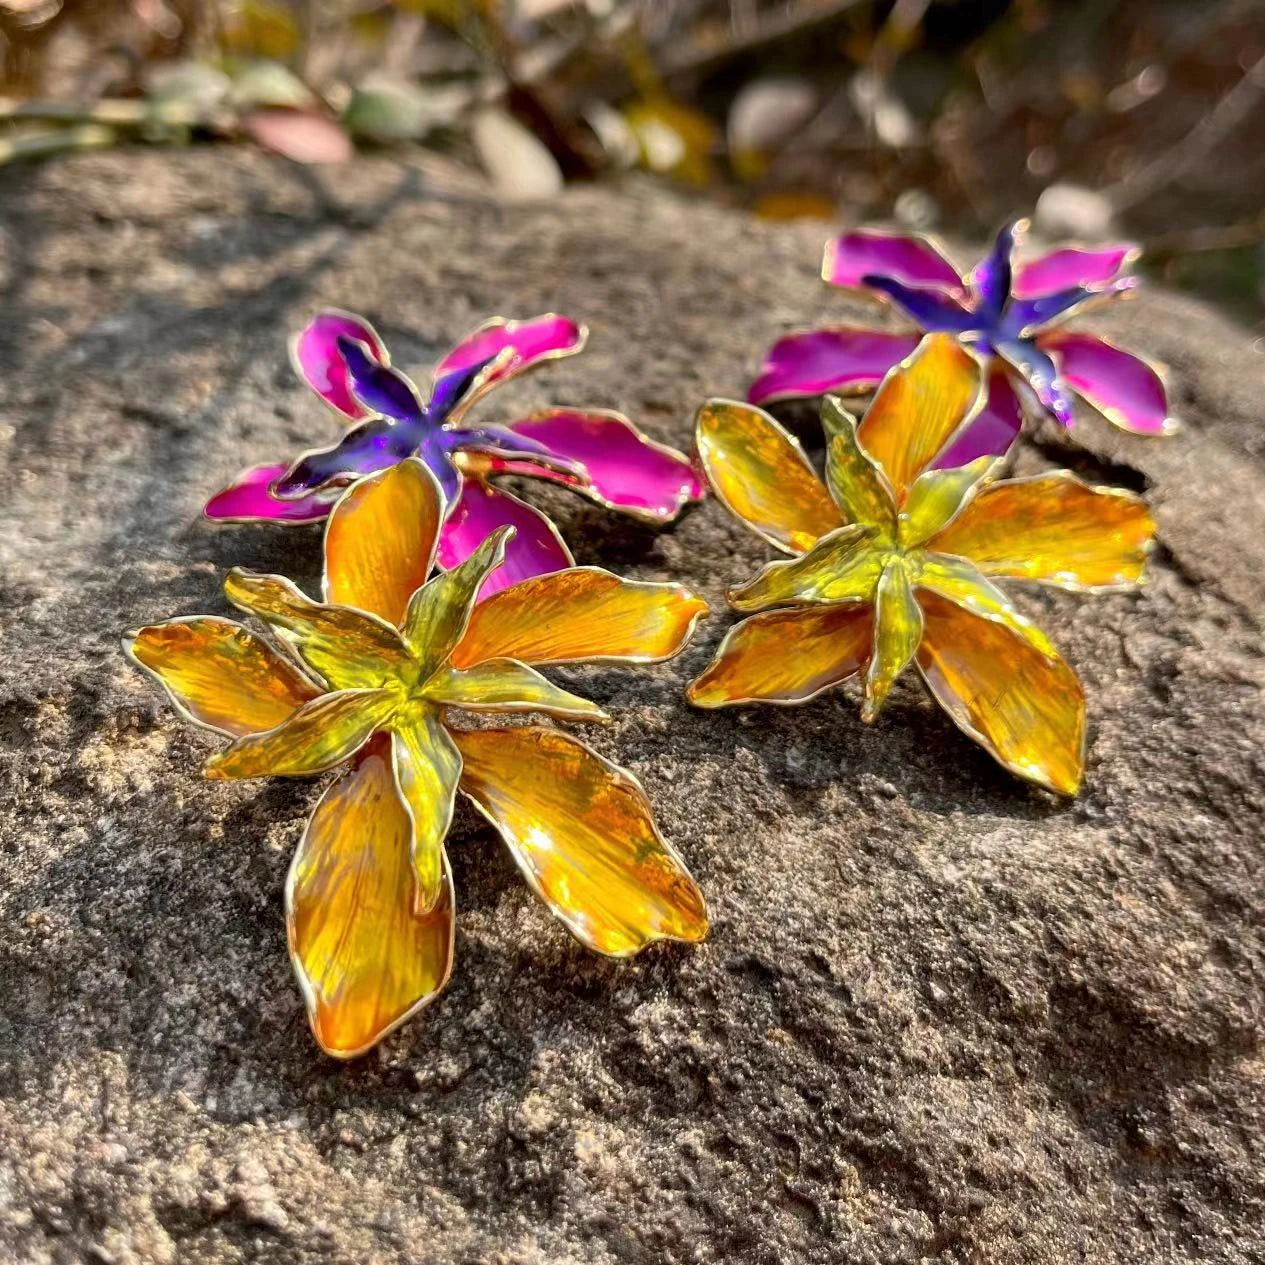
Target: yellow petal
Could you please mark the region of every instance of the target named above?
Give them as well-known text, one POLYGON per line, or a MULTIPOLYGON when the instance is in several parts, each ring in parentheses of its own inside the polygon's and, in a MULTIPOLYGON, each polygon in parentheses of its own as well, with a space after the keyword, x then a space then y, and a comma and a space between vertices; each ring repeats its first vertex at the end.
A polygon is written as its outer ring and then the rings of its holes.
POLYGON ((370 612, 393 626, 401 623, 413 592, 425 582, 431 568, 443 512, 443 498, 435 478, 423 463, 411 457, 376 475, 358 481, 338 500, 327 522, 324 545, 325 559, 324 594, 326 602, 370 612))
POLYGON ((383 690, 350 690, 323 695, 303 705, 280 725, 268 731, 240 738, 224 751, 210 758, 203 769, 207 777, 218 780, 278 776, 303 776, 325 771, 348 759, 392 716, 399 704, 398 694, 383 690))
POLYGON ((506 543, 513 534, 513 527, 501 527, 487 537, 472 554, 456 567, 436 576, 413 594, 403 624, 403 634, 410 651, 423 664, 423 679, 444 664, 465 633, 478 591, 485 577, 502 562, 506 543))
POLYGON ((1046 657, 1003 624, 978 618, 954 603, 929 593, 920 599, 926 626, 917 661, 927 685, 960 729, 982 744, 1002 765, 1018 775, 1060 793, 1071 795, 1078 790, 1083 772, 1085 708, 1083 690, 1075 673, 1059 656, 1046 657))
POLYGON ((903 560, 895 558, 883 571, 875 594, 873 650, 866 676, 862 718, 866 723, 873 721, 885 702, 895 681, 911 661, 922 637, 923 625, 922 615, 912 589, 903 560))
POLYGON ((708 613, 707 603, 680 585, 630 581, 598 568, 584 567, 562 570, 523 581, 479 602, 472 611, 465 635, 451 657, 455 666, 466 667, 491 658, 510 658, 533 664, 597 661, 652 663, 672 657, 689 640, 698 619, 708 613))
POLYGON ((272 729, 320 690, 294 666, 260 638, 233 621, 211 617, 189 617, 142 628, 126 635, 123 649, 130 659, 163 685, 175 705, 189 719, 212 730, 236 736, 272 729))
POLYGON ((887 475, 900 504, 909 487, 966 420, 982 397, 983 377, 979 361, 951 335, 933 333, 925 337, 911 356, 887 373, 857 431, 861 443, 887 475))
POLYGON ((757 615, 734 626, 724 638, 712 662, 687 689, 687 698, 697 706, 710 708, 755 701, 779 703, 800 703, 856 674, 871 652, 872 612, 868 606, 854 605, 779 610, 757 615))
POLYGON ((1154 541, 1155 525, 1144 501, 1127 491, 1092 487, 1064 470, 1027 479, 1006 480, 983 488, 929 545, 938 552, 964 555, 986 574, 1032 580, 1075 589, 1117 588, 1138 583, 1154 541))
POLYGON ((784 552, 804 552, 827 533, 842 525, 844 520, 796 440, 767 413, 751 405, 716 399, 705 402, 696 417, 697 446, 703 467, 718 498, 759 535, 784 552))
POLYGON ((912 485, 899 519, 899 534, 902 545, 909 549, 920 546, 950 523, 999 463, 996 457, 984 456, 962 467, 924 472, 912 485))
POLYGON ((1001 591, 989 581, 967 560, 946 555, 922 554, 913 565, 911 579, 920 592, 929 591, 962 607, 981 618, 1001 623, 1027 642, 1040 653, 1055 658, 1058 652, 1043 630, 1019 611, 1001 591))
POLYGON ((444 872, 444 842, 451 824, 454 801, 461 770, 461 755, 432 707, 413 706, 398 714, 392 726, 392 757, 397 786, 410 818, 410 854, 417 887, 418 912, 430 910, 443 894, 444 872))
POLYGON ((894 493, 884 473, 859 445, 855 418, 845 409, 837 397, 825 396, 822 403, 821 416, 827 439, 826 484, 847 520, 873 527, 881 537, 889 539, 894 535, 896 512, 894 493))
POLYGON ((410 857, 410 820, 397 794, 385 742, 378 740, 326 792, 311 817, 290 869, 286 892, 287 929, 292 960, 306 1002, 312 1030, 323 1051, 338 1058, 350 1058, 363 1053, 433 999, 447 983, 453 960, 454 905, 450 875, 444 863, 438 900, 427 913, 418 909, 410 857))
POLYGON ((294 645, 300 657, 334 689, 374 689, 395 677, 406 665, 407 655, 399 633, 376 617, 348 608, 316 603, 300 592, 289 580, 275 576, 255 574, 236 567, 227 574, 224 587, 228 599, 239 608, 262 618, 294 645))
POLYGON ((443 668, 428 681, 425 687, 425 695, 432 703, 475 711, 512 712, 540 712, 566 719, 587 720, 607 720, 607 716, 596 704, 556 686, 527 665, 507 659, 485 661, 469 669, 443 668))
POLYGON ((887 554, 870 546, 873 529, 860 525, 852 525, 837 530, 821 540, 810 552, 796 559, 769 563, 748 583, 731 590, 728 595, 733 608, 744 612, 755 611, 780 605, 859 602, 870 602, 887 554))
POLYGON ((629 956, 657 938, 701 941, 708 931, 707 915, 702 895, 679 857, 657 832, 646 795, 634 779, 561 731, 536 728, 453 731, 464 760, 461 788, 500 832, 527 881, 568 929, 586 946, 610 956, 629 956))

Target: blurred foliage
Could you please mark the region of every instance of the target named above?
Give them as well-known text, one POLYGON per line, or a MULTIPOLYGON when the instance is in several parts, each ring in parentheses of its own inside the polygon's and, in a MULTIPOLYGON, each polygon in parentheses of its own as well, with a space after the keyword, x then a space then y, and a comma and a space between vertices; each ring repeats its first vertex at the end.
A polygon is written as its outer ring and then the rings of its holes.
POLYGON ((210 141, 254 142, 302 162, 341 162, 358 147, 426 144, 482 164, 501 197, 551 197, 569 180, 607 178, 636 165, 691 191, 774 218, 875 219, 981 234, 1003 217, 1035 207, 1038 227, 1055 236, 1130 233, 1144 240, 1153 266, 1176 283, 1211 288, 1237 310, 1259 320, 1264 303, 1265 153, 1258 139, 1265 108, 1265 0, 0 0, 1 161, 133 141, 182 145, 210 141))

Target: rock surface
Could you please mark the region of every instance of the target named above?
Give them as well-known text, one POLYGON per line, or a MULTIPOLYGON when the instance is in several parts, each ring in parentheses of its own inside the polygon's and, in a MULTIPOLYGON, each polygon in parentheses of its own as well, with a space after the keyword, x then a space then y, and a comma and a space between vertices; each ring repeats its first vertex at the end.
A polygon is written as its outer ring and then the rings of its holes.
MULTIPOLYGON (((284 950, 282 879, 316 784, 206 784, 196 772, 209 741, 185 726, 117 651, 122 629, 178 613, 226 612, 218 580, 233 563, 314 579, 320 539, 314 529, 209 528, 197 521, 201 499, 242 466, 324 440, 331 428, 287 367, 285 338, 318 303, 356 307, 375 319, 405 365, 422 365, 486 314, 564 310, 590 322, 591 347, 488 404, 571 402, 623 408, 659 438, 687 444, 692 411, 706 394, 740 395, 771 338, 792 327, 862 313, 815 280, 822 228, 769 226, 646 191, 573 190, 548 207, 504 210, 448 174, 373 159, 319 178, 250 152, 100 154, 7 174, 0 195, 5 312, 0 330, 0 445, 9 472, 0 508, 0 857, 0 1259, 27 1262, 429 1262, 573 1265, 674 1263, 1259 1261, 1265 1253, 1265 850, 1261 841, 1265 788, 1265 357, 1249 336, 1198 304, 1158 292, 1088 322, 1171 364, 1185 434, 1168 442, 1127 439, 1093 418, 1023 454, 1150 492, 1163 536, 1149 588, 1138 596, 1025 595, 1089 686, 1092 745, 1086 791, 1060 804, 999 771, 906 680, 880 723, 864 728, 848 691, 790 711, 695 714, 680 693, 730 621, 717 613, 685 657, 656 671, 573 673, 618 718, 594 743, 637 772, 710 899, 715 933, 702 948, 656 948, 629 965, 588 956, 532 899, 489 831, 462 815, 453 848, 460 912, 455 980, 437 1005, 354 1066, 326 1061, 311 1042, 284 950)), ((644 578, 683 578, 723 609, 722 590, 768 554, 713 502, 658 536, 561 493, 529 493, 552 508, 578 555, 644 578)))

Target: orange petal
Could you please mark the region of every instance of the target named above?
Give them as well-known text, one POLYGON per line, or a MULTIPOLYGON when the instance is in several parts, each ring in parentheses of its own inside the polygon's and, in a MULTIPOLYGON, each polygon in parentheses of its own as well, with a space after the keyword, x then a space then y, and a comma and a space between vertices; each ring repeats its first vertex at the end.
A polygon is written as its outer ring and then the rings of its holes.
POLYGON ((502 591, 475 605, 465 635, 451 658, 455 666, 465 668, 491 658, 510 658, 534 664, 586 661, 659 662, 677 653, 690 638, 697 620, 708 612, 707 604, 681 585, 629 581, 596 567, 572 568, 529 579, 502 591))
POLYGON ((719 499, 754 531, 784 552, 797 553, 808 549, 821 537, 845 521, 796 440, 766 412, 748 404, 715 399, 704 404, 696 417, 697 446, 704 470, 719 499))
POLYGON ((1054 791, 1071 796, 1078 790, 1083 772, 1085 732, 1085 700, 1079 678, 1060 656, 1047 657, 1002 623, 979 617, 950 601, 925 591, 920 598, 926 629, 916 658, 927 685, 957 725, 1013 773, 1054 791))
POLYGON ((697 706, 711 708, 747 702, 800 703, 856 674, 871 652, 872 614, 870 607, 853 605, 780 610, 755 616, 734 626, 724 638, 711 664, 687 689, 687 698, 697 706))
POLYGON ((235 737, 274 728, 293 712, 320 692, 316 685, 260 638, 233 621, 212 617, 189 617, 139 629, 126 635, 123 649, 130 659, 162 684, 176 706, 190 721, 235 737))
POLYGON ((1072 589, 1099 589, 1134 585, 1141 579, 1147 557, 1154 544, 1155 524, 1144 501, 1123 490, 1092 487, 1064 470, 1026 479, 1007 480, 984 487, 953 521, 927 545, 931 550, 965 556, 986 574, 1033 580, 1072 589))
POLYGON ((885 540, 895 538, 896 508, 893 491, 885 475, 858 442, 856 420, 837 397, 827 395, 822 401, 821 418, 827 441, 826 482, 832 496, 849 520, 875 528, 878 535, 885 540))
POLYGON ((464 759, 461 788, 498 829, 530 885, 574 935, 588 947, 611 956, 630 956, 655 939, 702 940, 709 929, 703 897, 678 855, 656 830, 645 793, 631 775, 607 762, 583 744, 560 731, 536 728, 452 731, 464 759))
POLYGON ((857 431, 861 444, 887 475, 900 503, 912 482, 942 449, 981 401, 984 380, 979 360, 952 335, 934 334, 925 337, 911 356, 890 371, 879 388, 857 431))
POLYGON ((427 700, 435 704, 478 712, 484 711, 501 713, 538 712, 566 719, 600 721, 610 719, 597 705, 552 683, 532 668, 515 659, 487 660, 464 671, 447 665, 426 682, 424 693, 427 700))
POLYGON ((241 738, 224 751, 210 758, 203 769, 207 777, 215 780, 252 778, 267 776, 304 776, 326 771, 352 756, 378 728, 383 727, 399 707, 399 695, 387 690, 350 690, 323 695, 305 704, 275 729, 241 738))
POLYGON ((394 626, 403 619, 411 594, 425 582, 431 568, 443 512, 443 498, 435 478, 421 461, 410 458, 376 475, 358 481, 340 498, 329 517, 324 542, 325 561, 324 594, 326 602, 355 608, 375 614, 394 626))
POLYGON ((410 820, 397 794, 384 741, 379 739, 328 789, 312 815, 291 866, 286 891, 287 930, 292 961, 303 992, 313 1033, 326 1054, 349 1059, 366 1051, 433 999, 447 983, 453 960, 454 906, 451 878, 444 862, 439 898, 428 913, 418 910, 410 854, 410 820))

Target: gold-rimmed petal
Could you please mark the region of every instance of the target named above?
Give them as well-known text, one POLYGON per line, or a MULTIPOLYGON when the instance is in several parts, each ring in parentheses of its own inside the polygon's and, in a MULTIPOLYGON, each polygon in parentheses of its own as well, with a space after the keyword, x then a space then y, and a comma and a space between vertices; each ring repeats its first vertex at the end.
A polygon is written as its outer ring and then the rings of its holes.
POLYGON ((181 713, 194 723, 217 732, 237 737, 274 728, 320 691, 314 683, 262 639, 232 620, 204 615, 175 619, 129 632, 122 642, 129 659, 160 683, 181 713))
POLYGON ((822 401, 821 418, 826 437, 826 481, 828 489, 847 520, 873 527, 879 534, 889 538, 895 533, 896 509, 894 492, 885 474, 858 442, 856 420, 837 397, 827 395, 822 401))
POLYGON ((364 1053, 405 1020, 418 1012, 445 987, 453 962, 454 906, 451 877, 444 862, 437 899, 427 912, 419 908, 410 857, 410 819, 396 791, 386 741, 380 737, 328 789, 314 811, 291 865, 286 887, 286 918, 290 952, 315 1038, 326 1054, 347 1059, 364 1053))
POLYGON ((909 358, 893 368, 880 385, 858 428, 859 442, 886 474, 896 495, 898 506, 915 480, 977 408, 982 396, 984 377, 979 360, 952 335, 929 334, 909 358))
POLYGON ((264 620, 294 646, 300 657, 334 689, 374 689, 400 671, 408 656, 399 633, 380 619, 355 609, 313 602, 287 579, 233 568, 225 578, 224 589, 230 603, 264 620))
POLYGON ((997 457, 986 456, 979 458, 965 466, 925 472, 917 478, 911 487, 899 517, 899 536, 904 548, 918 548, 953 520, 981 485, 1000 464, 997 457))
POLYGON ((913 659, 923 632, 923 620, 903 559, 894 559, 884 569, 875 591, 873 648, 866 674, 862 718, 867 724, 874 720, 885 703, 895 681, 913 659))
POLYGON ((410 855, 417 887, 416 897, 419 912, 429 911, 443 895, 445 867, 444 842, 451 824, 455 796, 461 771, 461 756, 433 707, 414 704, 397 712, 392 725, 392 760, 397 787, 410 819, 410 855))
POLYGON ((527 579, 476 604, 463 637, 452 656, 453 665, 464 668, 492 658, 510 658, 529 664, 585 662, 655 663, 673 657, 689 640, 698 619, 708 613, 707 603, 681 585, 626 580, 600 568, 582 566, 527 579))
POLYGON ((203 770, 210 779, 242 779, 269 776, 304 776, 327 771, 352 756, 378 728, 384 725, 399 706, 399 694, 386 690, 349 690, 323 695, 303 705, 278 726, 265 732, 241 737, 225 750, 209 758, 203 770))
POLYGON ((799 704, 854 676, 866 662, 871 650, 873 619, 869 606, 856 605, 784 609, 756 615, 737 624, 726 634, 709 666, 687 687, 687 698, 697 707, 712 708, 754 702, 799 704))
POLYGON ((766 412, 749 404, 713 398, 701 407, 696 418, 697 447, 703 468, 718 498, 751 529, 783 552, 800 553, 812 547, 819 539, 845 522, 820 478, 816 475, 798 442, 766 412))
POLYGON ((359 609, 378 616, 388 624, 398 625, 406 612, 411 595, 425 582, 431 570, 443 512, 443 497, 435 477, 423 463, 411 457, 375 475, 358 481, 339 499, 328 520, 324 542, 325 565, 323 588, 325 602, 359 609))
POLYGON ((872 547, 873 529, 859 524, 853 524, 836 530, 820 540, 810 552, 794 559, 768 563, 746 584, 730 590, 728 596, 732 607, 743 612, 753 612, 781 605, 859 602, 870 602, 887 554, 883 550, 872 547))
POLYGON ((1133 586, 1141 580, 1147 558, 1154 545, 1155 523, 1143 499, 1125 490, 1089 486, 1066 470, 1028 478, 1007 480, 983 487, 952 522, 929 543, 937 552, 965 555, 985 574, 1040 582, 1074 590, 1108 590, 1133 586))
POLYGON ((925 628, 916 660, 929 689, 960 729, 985 747, 1003 766, 1020 776, 1061 794, 1075 795, 1082 779, 1085 737, 1085 702, 1080 680, 1060 656, 1045 656, 1003 623, 979 618, 966 609, 935 594, 923 593, 921 600, 925 628))
POLYGON ((574 936, 592 950, 616 957, 630 956, 658 938, 700 941, 709 929, 703 896, 679 856, 657 831, 645 793, 631 775, 606 761, 580 742, 558 730, 524 728, 453 731, 464 760, 461 788, 499 831, 529 884, 574 936))
POLYGON ((538 712, 564 719, 604 721, 610 718, 596 704, 555 685, 529 666, 511 659, 484 660, 468 670, 445 666, 426 683, 426 699, 438 705, 450 706, 478 712, 538 712))

